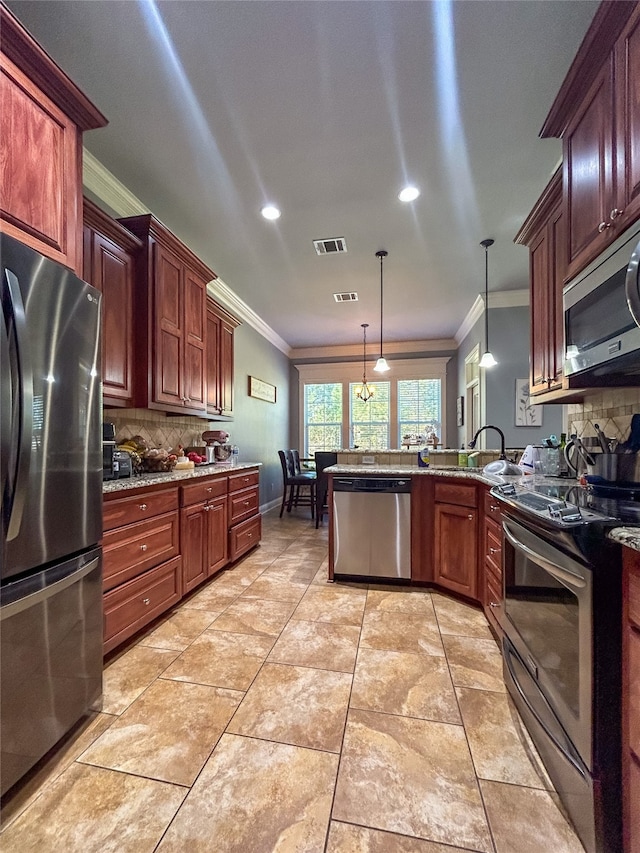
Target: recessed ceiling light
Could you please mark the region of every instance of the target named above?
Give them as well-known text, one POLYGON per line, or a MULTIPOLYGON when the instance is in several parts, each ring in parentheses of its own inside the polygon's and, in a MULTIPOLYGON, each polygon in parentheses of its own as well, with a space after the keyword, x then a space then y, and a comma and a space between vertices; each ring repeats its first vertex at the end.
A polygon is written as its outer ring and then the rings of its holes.
POLYGON ((272 205, 268 205, 263 207, 261 212, 263 217, 268 220, 274 220, 278 219, 281 215, 281 211, 276 207, 272 205))
POLYGON ((409 202, 414 200, 419 197, 420 193, 419 189, 413 186, 407 186, 401 190, 398 196, 399 200, 405 202, 409 202))

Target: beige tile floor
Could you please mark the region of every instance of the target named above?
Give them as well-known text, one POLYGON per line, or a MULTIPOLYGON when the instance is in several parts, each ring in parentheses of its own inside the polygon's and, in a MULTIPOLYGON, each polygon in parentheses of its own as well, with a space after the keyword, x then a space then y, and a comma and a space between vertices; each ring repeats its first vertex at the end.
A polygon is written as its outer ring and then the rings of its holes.
POLYGON ((19 788, 2 808, 2 853, 109 853, 294 853, 454 853, 459 850, 498 853, 580 853, 583 849, 566 820, 504 688, 499 650, 480 611, 443 595, 413 588, 327 584, 327 529, 318 530, 303 512, 280 520, 275 512, 265 516, 262 546, 194 594, 110 661, 105 671, 103 709, 19 788))

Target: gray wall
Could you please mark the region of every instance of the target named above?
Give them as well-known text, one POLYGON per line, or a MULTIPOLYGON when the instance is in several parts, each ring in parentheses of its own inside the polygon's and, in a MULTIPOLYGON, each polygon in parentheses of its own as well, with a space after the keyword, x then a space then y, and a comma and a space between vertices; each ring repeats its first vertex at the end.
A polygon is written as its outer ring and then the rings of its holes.
MULTIPOLYGON (((542 425, 538 427, 515 427, 515 380, 529 377, 529 307, 491 308, 489 318, 489 333, 490 349, 499 364, 486 371, 486 404, 487 422, 496 425, 504 432, 507 447, 522 448, 529 444, 540 443, 541 439, 553 433, 559 437, 562 427, 562 405, 543 405, 542 425)), ((458 379, 458 396, 465 396, 465 358, 476 344, 480 344, 480 353, 484 352, 484 316, 475 325, 459 347, 457 371, 458 379)), ((486 447, 491 448, 499 447, 499 435, 489 430, 486 447)), ((463 427, 458 429, 458 447, 464 441, 465 433, 463 427)))
POLYGON ((277 451, 289 446, 289 409, 290 403, 289 358, 247 324, 243 324, 235 330, 234 341, 234 421, 228 424, 220 423, 220 427, 229 431, 231 442, 238 445, 240 461, 255 461, 263 463, 260 472, 260 502, 261 506, 280 498, 282 493, 282 475, 277 451), (250 397, 248 393, 248 376, 252 376, 276 386, 276 404, 250 397))

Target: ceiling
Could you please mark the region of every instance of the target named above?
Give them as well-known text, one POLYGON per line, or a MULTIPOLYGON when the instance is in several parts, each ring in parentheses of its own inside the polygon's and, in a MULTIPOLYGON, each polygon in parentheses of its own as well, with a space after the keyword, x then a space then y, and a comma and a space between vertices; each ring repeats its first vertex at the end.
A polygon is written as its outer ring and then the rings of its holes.
POLYGON ((380 333, 380 267, 375 252, 384 248, 384 339, 401 342, 453 337, 484 285, 484 237, 496 240, 489 252, 490 291, 527 288, 528 252, 512 240, 561 158, 560 140, 539 140, 538 132, 599 3, 588 0, 441 0, 437 2, 284 0, 171 0, 55 0, 51 3, 9 0, 8 6, 110 121, 108 127, 85 134, 85 147, 222 278, 226 285, 292 348, 354 344, 362 341, 361 323, 370 322, 369 341, 380 333), (313 239, 345 237, 347 253, 317 256, 313 239), (407 205, 397 200, 398 191, 409 182, 422 189, 419 199, 407 205), (268 201, 282 209, 281 219, 267 222, 259 213, 268 201), (357 291, 359 301, 337 304, 334 292, 357 291))

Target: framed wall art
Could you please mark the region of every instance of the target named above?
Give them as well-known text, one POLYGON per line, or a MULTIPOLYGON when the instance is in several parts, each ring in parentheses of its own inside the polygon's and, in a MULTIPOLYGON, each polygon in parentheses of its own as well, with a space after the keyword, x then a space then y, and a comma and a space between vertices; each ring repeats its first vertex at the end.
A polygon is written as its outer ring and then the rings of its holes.
POLYGON ((276 403, 276 386, 252 376, 248 376, 248 392, 249 396, 272 403, 276 403))

